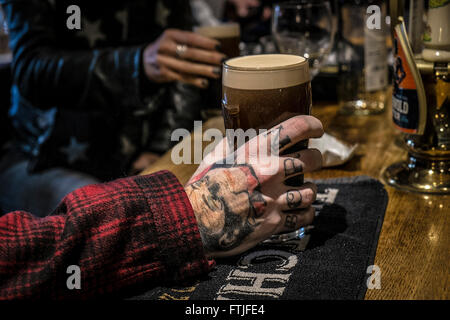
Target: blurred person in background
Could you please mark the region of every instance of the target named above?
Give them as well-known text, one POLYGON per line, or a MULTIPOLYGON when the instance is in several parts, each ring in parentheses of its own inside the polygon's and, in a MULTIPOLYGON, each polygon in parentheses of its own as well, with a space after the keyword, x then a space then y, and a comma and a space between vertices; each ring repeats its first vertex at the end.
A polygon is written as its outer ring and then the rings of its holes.
POLYGON ((210 25, 218 22, 213 19, 222 20, 226 20, 230 18, 226 15, 230 14, 235 17, 246 18, 252 10, 259 8, 261 4, 259 0, 191 0, 191 4, 193 8, 194 18, 202 25, 210 25), (213 18, 211 21, 211 15, 213 18))
POLYGON ((4 212, 20 209, 30 211, 37 215, 45 215, 52 211, 65 195, 75 189, 88 184, 112 179, 141 171, 171 146, 170 135, 175 128, 192 128, 194 120, 199 118, 201 106, 201 89, 208 87, 208 79, 220 77, 221 63, 225 57, 219 50, 217 41, 184 30, 191 30, 194 22, 189 1, 180 0, 80 1, 63 1, 44 0, 38 1, 0 0, 9 25, 10 35, 10 46, 13 52, 10 118, 14 128, 13 139, 8 145, 6 153, 0 160, 0 206, 4 212), (68 28, 77 18, 73 5, 79 7, 80 28, 68 28))
MULTIPOLYGON (((245 43, 253 43, 258 42, 260 38, 271 34, 271 22, 272 8, 273 0, 229 0, 225 2, 224 13, 224 20, 238 22, 241 27, 241 40, 245 43)), ((281 0, 277 2, 283 2, 281 0)))
POLYGON ((265 0, 191 0, 191 4, 193 8, 194 19, 201 25, 213 25, 218 24, 222 21, 229 22, 236 22, 240 24, 241 30, 241 37, 244 42, 257 42, 262 37, 270 34, 270 24, 272 12, 272 5, 273 1, 265 0))

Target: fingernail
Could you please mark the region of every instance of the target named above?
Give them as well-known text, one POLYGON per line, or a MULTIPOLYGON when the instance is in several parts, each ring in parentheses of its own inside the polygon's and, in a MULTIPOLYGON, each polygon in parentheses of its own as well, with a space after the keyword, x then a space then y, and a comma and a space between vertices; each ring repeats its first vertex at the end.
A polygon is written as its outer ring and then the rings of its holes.
POLYGON ((201 84, 204 88, 208 87, 209 83, 210 82, 206 79, 202 79, 201 84))
POLYGON ((213 71, 212 72, 217 75, 221 75, 221 73, 222 69, 219 67, 213 67, 213 71))

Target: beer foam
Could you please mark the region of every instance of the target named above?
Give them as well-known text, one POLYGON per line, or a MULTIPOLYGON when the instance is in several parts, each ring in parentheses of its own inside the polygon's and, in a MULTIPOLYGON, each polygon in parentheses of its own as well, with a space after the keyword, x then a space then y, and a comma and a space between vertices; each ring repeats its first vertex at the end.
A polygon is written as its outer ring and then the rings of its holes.
POLYGON ((194 29, 195 32, 204 36, 217 39, 223 38, 236 37, 240 37, 240 28, 239 24, 235 23, 226 23, 218 25, 198 27, 194 29))
POLYGON ((254 90, 263 90, 283 88, 299 85, 310 81, 309 68, 307 60, 300 56, 284 54, 264 54, 262 55, 253 55, 229 59, 224 63, 223 70, 222 81, 224 86, 237 89, 254 90))

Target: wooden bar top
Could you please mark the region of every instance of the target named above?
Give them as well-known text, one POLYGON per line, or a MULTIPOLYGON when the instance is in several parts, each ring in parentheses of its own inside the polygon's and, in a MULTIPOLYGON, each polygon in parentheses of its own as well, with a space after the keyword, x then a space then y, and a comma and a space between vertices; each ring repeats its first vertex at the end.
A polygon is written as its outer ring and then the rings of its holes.
MULTIPOLYGON (((381 289, 368 289, 365 298, 370 299, 449 299, 449 282, 450 240, 449 235, 450 195, 425 195, 405 192, 386 186, 389 200, 378 244, 375 263, 381 269, 381 289)), ((322 121, 325 131, 347 142, 359 144, 355 157, 347 163, 338 167, 322 169, 321 171, 306 175, 306 178, 319 179, 366 175, 382 180, 381 176, 384 168, 395 162, 405 159, 407 153, 401 146, 401 135, 392 125, 390 105, 382 115, 360 117, 339 115, 337 104, 318 103, 313 106, 313 115, 322 121)), ((197 165, 175 164, 171 161, 171 150, 142 173, 146 174, 166 169, 174 173, 182 183, 186 183, 196 169, 197 165)), ((222 117, 214 117, 203 124, 203 129, 217 128, 224 131, 222 117)))

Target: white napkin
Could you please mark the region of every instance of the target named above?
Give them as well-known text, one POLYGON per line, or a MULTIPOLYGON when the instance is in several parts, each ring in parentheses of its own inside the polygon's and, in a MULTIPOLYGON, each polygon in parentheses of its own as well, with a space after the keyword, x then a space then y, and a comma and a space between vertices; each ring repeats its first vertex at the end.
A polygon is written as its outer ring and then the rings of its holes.
POLYGON ((320 138, 316 139, 310 139, 308 147, 318 149, 322 153, 323 161, 323 167, 328 167, 337 166, 343 164, 352 158, 358 145, 357 144, 349 146, 341 141, 330 135, 326 133, 320 138))

